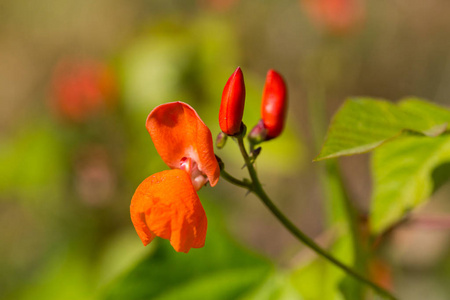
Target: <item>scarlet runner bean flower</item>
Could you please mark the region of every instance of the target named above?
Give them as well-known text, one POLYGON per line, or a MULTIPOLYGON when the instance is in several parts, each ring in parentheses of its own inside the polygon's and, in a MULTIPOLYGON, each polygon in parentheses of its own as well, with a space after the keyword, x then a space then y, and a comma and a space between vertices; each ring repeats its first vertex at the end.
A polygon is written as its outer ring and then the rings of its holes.
POLYGON ((157 236, 169 240, 174 249, 178 252, 188 252, 192 248, 200 248, 204 246, 207 226, 206 215, 196 192, 208 182, 213 186, 217 184, 220 174, 220 169, 214 154, 211 132, 191 106, 181 102, 174 102, 157 106, 148 116, 146 126, 157 151, 163 160, 171 169, 154 174, 143 181, 137 189, 131 201, 130 210, 132 222, 138 234, 144 245, 148 244, 157 236))
POLYGON ((239 66, 228 80, 223 90, 221 104, 219 114, 219 124, 221 129, 225 134, 230 135, 234 135, 240 132, 245 102, 245 86, 244 81, 243 74, 239 66))

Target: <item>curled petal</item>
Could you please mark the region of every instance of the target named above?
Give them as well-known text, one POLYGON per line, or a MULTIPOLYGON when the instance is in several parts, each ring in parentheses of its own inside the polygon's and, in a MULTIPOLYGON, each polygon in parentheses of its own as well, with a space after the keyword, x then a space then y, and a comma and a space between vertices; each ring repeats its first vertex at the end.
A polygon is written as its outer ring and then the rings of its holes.
POLYGON ((147 119, 146 126, 149 133, 159 154, 166 164, 172 169, 179 168, 181 160, 186 157, 194 160, 198 165, 199 170, 208 177, 209 182, 213 187, 217 182, 220 175, 220 170, 216 159, 214 153, 212 136, 210 131, 192 107, 182 102, 173 102, 160 105, 154 109, 149 115, 147 119))
POLYGON ((183 252, 187 253, 192 248, 200 248, 204 246, 205 239, 206 235, 207 223, 206 215, 188 174, 182 170, 175 169, 159 172, 149 177, 142 182, 137 189, 132 199, 130 207, 131 219, 136 230, 144 245, 149 243, 157 236, 169 240, 174 249, 178 252, 183 252))

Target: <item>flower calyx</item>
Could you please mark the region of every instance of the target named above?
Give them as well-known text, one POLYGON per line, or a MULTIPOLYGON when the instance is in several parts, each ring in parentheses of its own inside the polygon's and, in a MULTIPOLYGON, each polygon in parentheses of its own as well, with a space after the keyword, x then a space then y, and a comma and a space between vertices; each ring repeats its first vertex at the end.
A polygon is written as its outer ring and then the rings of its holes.
POLYGON ((250 143, 251 147, 252 149, 253 147, 253 146, 258 144, 266 140, 267 136, 267 130, 262 119, 260 119, 260 120, 252 129, 247 137, 250 143))

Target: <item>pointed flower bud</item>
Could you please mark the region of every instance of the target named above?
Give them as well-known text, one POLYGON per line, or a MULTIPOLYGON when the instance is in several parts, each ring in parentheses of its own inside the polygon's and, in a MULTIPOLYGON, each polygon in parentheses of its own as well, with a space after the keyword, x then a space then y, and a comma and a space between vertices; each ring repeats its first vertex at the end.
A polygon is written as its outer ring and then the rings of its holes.
POLYGON ((234 135, 240 132, 244 108, 245 100, 245 86, 244 81, 243 74, 239 66, 228 80, 223 90, 221 104, 219 114, 219 124, 221 129, 225 134, 230 135, 234 135))
POLYGON ((273 70, 269 70, 267 74, 266 81, 264 88, 262 100, 261 114, 264 126, 267 131, 265 141, 276 137, 280 135, 283 129, 287 110, 287 94, 286 85, 280 74, 273 70))

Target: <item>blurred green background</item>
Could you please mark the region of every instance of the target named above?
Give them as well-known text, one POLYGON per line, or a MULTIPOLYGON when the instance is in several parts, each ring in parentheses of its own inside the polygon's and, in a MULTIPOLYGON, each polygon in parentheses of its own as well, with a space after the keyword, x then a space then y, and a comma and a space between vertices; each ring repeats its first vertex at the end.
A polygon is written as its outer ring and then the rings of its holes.
MULTIPOLYGON (((331 247, 346 261, 352 260, 346 248, 339 245, 334 228, 327 225, 325 195, 317 175, 320 163, 313 163, 330 117, 347 96, 366 95, 395 101, 405 96, 416 95, 447 106, 450 100, 450 3, 446 0, 415 1, 407 0, 358 2, 361 6, 356 20, 338 28, 333 20, 315 15, 307 4, 295 0, 263 1, 216 0, 179 1, 70 0, 5 0, 0 5, 0 299, 344 299, 338 284, 343 275, 300 245, 254 197, 222 180, 213 188, 205 188, 198 192, 207 213, 209 226, 205 248, 192 250, 189 254, 176 253, 164 239, 143 247, 130 221, 129 204, 135 188, 149 175, 167 168, 157 154, 145 127, 145 118, 155 106, 164 102, 183 101, 193 106, 215 136, 219 131, 217 118, 223 86, 238 65, 243 69, 247 91, 244 121, 249 128, 257 123, 265 73, 272 68, 283 74, 289 89, 289 114, 286 129, 280 138, 264 144, 257 168, 269 194, 296 224, 326 247, 331 247), (312 119, 309 108, 316 100, 322 103, 323 120, 312 119)), ((413 224, 400 228, 386 238, 379 254, 383 273, 373 280, 387 280, 401 299, 448 299, 450 272, 450 232, 448 227, 413 224)), ((368 155, 340 159, 345 182, 359 210, 368 212, 371 184, 368 155)), ((428 215, 450 213, 449 186, 443 186, 422 211, 428 215)), ((231 173, 245 176, 237 147, 230 141, 225 149, 217 151, 231 173)))

